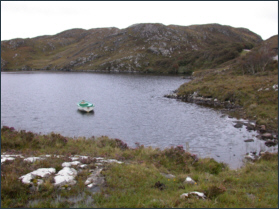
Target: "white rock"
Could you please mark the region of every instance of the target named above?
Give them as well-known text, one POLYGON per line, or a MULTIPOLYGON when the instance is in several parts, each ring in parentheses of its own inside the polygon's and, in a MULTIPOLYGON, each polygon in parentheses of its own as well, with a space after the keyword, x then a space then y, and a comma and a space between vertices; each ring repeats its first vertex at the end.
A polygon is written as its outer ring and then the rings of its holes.
POLYGON ((78 172, 74 169, 69 167, 65 167, 57 173, 55 177, 54 176, 55 181, 54 185, 57 186, 65 184, 69 184, 71 185, 76 183, 77 182, 73 179, 76 177, 77 173, 78 172))
POLYGON ((92 183, 88 185, 86 186, 90 188, 91 188, 95 185, 92 183))
POLYGON ((29 158, 25 158, 24 161, 27 161, 32 163, 38 160, 42 160, 45 158, 37 157, 27 157, 29 158))
POLYGON ((63 155, 54 155, 54 157, 58 158, 65 157, 63 155))
POLYGON ((245 157, 246 159, 254 161, 255 160, 260 159, 260 156, 258 156, 252 153, 249 153, 245 155, 245 157))
POLYGON ((88 159, 90 157, 88 156, 79 156, 79 158, 84 159, 88 159))
POLYGON ((19 178, 22 182, 22 183, 26 184, 30 184, 32 179, 36 177, 30 173, 27 174, 20 177, 19 178))
POLYGON ((190 194, 191 195, 195 195, 199 198, 205 199, 206 197, 204 193, 193 191, 195 192, 186 193, 182 193, 184 194, 180 195, 180 198, 188 198, 190 194))
POLYGON ((89 165, 83 164, 79 165, 80 168, 84 168, 88 166, 89 165))
POLYGON ((105 163, 115 163, 122 164, 123 162, 113 159, 110 159, 106 160, 100 160, 100 162, 105 163))
POLYGON ((47 177, 56 172, 56 169, 54 168, 40 168, 36 170, 32 172, 30 172, 34 175, 39 176, 43 178, 47 177))
POLYGON ((13 157, 3 157, 3 159, 1 155, 1 164, 8 160, 11 161, 16 159, 13 157))
POLYGON ((15 157, 25 158, 21 155, 9 155, 5 154, 0 156, 2 157, 0 158, 5 157, 14 157, 17 158, 15 157))
POLYGON ((187 177, 184 182, 184 183, 191 184, 195 184, 196 183, 191 177, 187 177))
POLYGON ((101 157, 95 157, 97 158, 93 158, 96 159, 97 161, 105 159, 101 157))
POLYGON ((71 160, 76 161, 80 158, 78 157, 70 157, 71 160))
POLYGON ((95 165, 100 166, 104 165, 101 163, 95 163, 95 165))
POLYGON ((47 177, 53 173, 57 172, 56 171, 55 168, 42 168, 38 169, 34 171, 20 177, 18 178, 23 181, 21 182, 25 184, 30 184, 32 179, 36 178, 36 176, 39 176, 43 178, 47 177))
POLYGON ((47 154, 45 155, 41 155, 41 157, 47 157, 48 158, 52 156, 47 154))
POLYGON ((62 163, 62 167, 71 167, 73 165, 77 165, 82 164, 78 161, 74 161, 72 162, 66 162, 62 163))
POLYGON ((74 161, 81 159, 87 159, 90 157, 88 156, 84 156, 76 155, 72 157, 69 157, 74 161))

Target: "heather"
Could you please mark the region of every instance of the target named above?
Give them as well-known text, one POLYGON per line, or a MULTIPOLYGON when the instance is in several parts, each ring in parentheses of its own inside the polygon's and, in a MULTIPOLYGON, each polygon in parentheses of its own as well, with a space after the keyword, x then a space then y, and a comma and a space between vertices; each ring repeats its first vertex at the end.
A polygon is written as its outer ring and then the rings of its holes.
POLYGON ((34 162, 29 162, 20 157, 16 157, 12 160, 1 161, 1 207, 84 207, 114 207, 142 207, 146 208, 159 207, 261 207, 269 208, 278 207, 278 154, 262 153, 261 159, 254 161, 248 161, 241 169, 231 170, 224 164, 208 158, 200 159, 195 155, 185 151, 182 146, 170 147, 163 150, 156 148, 146 147, 137 143, 134 148, 128 147, 126 143, 119 139, 112 139, 107 136, 86 138, 81 137, 77 138, 65 137, 57 133, 52 133, 44 135, 4 126, 1 130, 1 154, 20 155, 24 157, 50 155, 50 157, 34 162), (101 173, 104 183, 100 185, 97 192, 88 188, 84 183, 92 170, 99 166, 96 160, 81 160, 87 167, 83 169, 73 166, 79 172, 75 178, 76 183, 72 185, 54 186, 53 181, 54 175, 48 176, 40 186, 35 183, 41 179, 33 180, 33 186, 21 183, 19 177, 39 168, 55 168, 57 172, 62 169, 62 162, 71 162, 72 157, 77 155, 95 158, 114 159, 123 163, 108 163, 103 165, 101 173), (194 191, 200 192, 205 195, 206 199, 198 199, 195 195, 184 199, 180 195, 194 191), (185 181, 185 177, 190 177, 194 182, 190 184, 185 181))

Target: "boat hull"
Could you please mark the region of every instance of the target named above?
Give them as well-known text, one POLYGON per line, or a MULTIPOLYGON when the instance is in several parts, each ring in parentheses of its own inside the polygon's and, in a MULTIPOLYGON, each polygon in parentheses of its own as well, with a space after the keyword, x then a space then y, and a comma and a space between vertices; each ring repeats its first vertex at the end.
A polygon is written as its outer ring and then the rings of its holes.
POLYGON ((86 112, 90 112, 94 110, 94 104, 91 103, 84 100, 81 101, 81 102, 77 104, 78 108, 78 110, 86 112))
POLYGON ((78 110, 85 112, 90 112, 94 110, 94 107, 84 107, 78 106, 78 110))

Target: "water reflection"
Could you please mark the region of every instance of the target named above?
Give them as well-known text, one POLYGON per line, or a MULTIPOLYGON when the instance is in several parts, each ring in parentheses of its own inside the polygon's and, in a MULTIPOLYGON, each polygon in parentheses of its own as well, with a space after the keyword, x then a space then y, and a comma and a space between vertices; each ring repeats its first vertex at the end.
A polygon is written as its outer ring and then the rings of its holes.
POLYGON ((77 110, 77 112, 83 116, 92 116, 96 113, 93 111, 95 110, 88 112, 77 110))

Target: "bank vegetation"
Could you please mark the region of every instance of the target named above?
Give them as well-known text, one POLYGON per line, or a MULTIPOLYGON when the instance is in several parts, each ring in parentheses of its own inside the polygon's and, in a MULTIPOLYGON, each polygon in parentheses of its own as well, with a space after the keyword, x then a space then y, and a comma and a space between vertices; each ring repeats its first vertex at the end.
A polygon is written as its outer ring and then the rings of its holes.
POLYGON ((278 207, 278 154, 263 153, 258 161, 249 161, 241 169, 231 170, 224 164, 208 158, 199 159, 194 155, 185 151, 182 146, 172 147, 161 150, 157 148, 147 147, 136 143, 134 148, 129 147, 123 141, 106 137, 74 138, 65 137, 56 133, 52 133, 45 135, 28 132, 4 126, 1 131, 1 208, 15 207, 56 208, 60 207, 105 208, 116 208, 129 207, 133 208, 172 207, 189 207, 193 208, 210 207, 231 208, 246 207, 273 208, 278 207), (81 169, 74 165, 73 167, 78 171, 75 180, 75 184, 65 184, 61 186, 54 186, 54 174, 47 177, 39 185, 40 177, 34 178, 30 184, 23 184, 19 178, 39 168, 55 168, 56 172, 62 170, 62 163, 73 161, 71 157, 76 155, 88 156, 91 160, 81 161, 88 166, 81 169), (101 158, 106 159, 112 159, 123 162, 104 164, 100 173, 104 181, 98 188, 98 192, 88 188, 84 183, 92 171, 100 166, 94 159, 101 158), (35 161, 27 161, 22 158, 45 156, 50 157, 35 161), (191 192, 203 193, 204 198, 200 198, 191 192), (4 161, 2 156, 14 156, 14 160, 10 158, 4 161), (186 198, 184 194, 192 194, 186 198))

